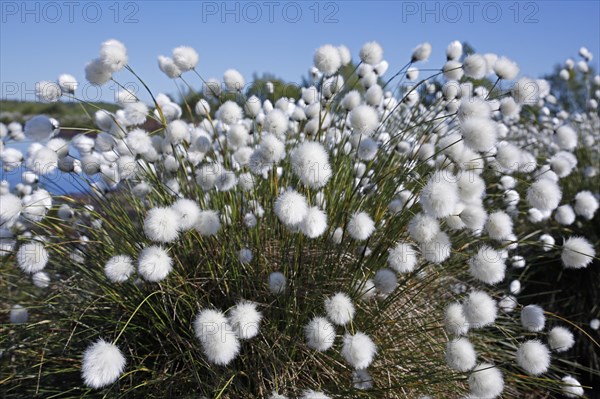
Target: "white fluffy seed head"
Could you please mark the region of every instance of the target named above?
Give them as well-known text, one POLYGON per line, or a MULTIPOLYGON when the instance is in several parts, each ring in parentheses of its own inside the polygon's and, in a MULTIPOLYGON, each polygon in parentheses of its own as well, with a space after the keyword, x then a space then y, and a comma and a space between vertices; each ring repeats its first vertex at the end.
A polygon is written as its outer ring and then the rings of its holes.
POLYGON ((58 123, 53 119, 45 115, 36 115, 28 120, 25 124, 24 131, 25 137, 33 141, 42 141, 46 140, 54 135, 58 132, 58 123))
POLYGON ((233 91, 242 91, 246 83, 244 78, 242 74, 238 71, 234 69, 229 69, 224 72, 223 80, 228 90, 233 91))
POLYGON ((365 63, 371 65, 375 65, 381 62, 383 57, 383 50, 381 46, 376 41, 372 41, 364 44, 361 48, 359 54, 360 59, 365 63))
POLYGON ((375 224, 371 217, 365 212, 357 212, 352 215, 348 223, 347 228, 348 234, 354 239, 359 241, 363 241, 369 238, 375 230, 375 224))
POLYGON ((574 150, 577 146, 578 139, 577 134, 571 126, 567 125, 562 125, 556 129, 554 140, 560 149, 570 151, 574 150))
POLYGON ((47 264, 49 257, 48 253, 43 244, 39 242, 29 242, 21 245, 16 255, 17 265, 23 272, 31 274, 41 271, 47 264))
POLYGON ((85 66, 85 75, 86 79, 93 85, 99 86, 104 84, 108 82, 112 77, 112 72, 109 67, 102 63, 101 59, 94 59, 85 66))
POLYGON ((321 391, 316 391, 312 390, 308 389, 310 390, 305 390, 300 398, 301 399, 331 399, 331 398, 321 391))
POLYGON ((213 210, 206 210, 200 212, 196 221, 194 227, 201 235, 206 236, 211 236, 217 234, 221 228, 221 224, 218 213, 213 210))
POLYGON ((410 243, 399 243, 393 248, 389 250, 388 259, 388 263, 390 267, 399 273, 408 273, 413 271, 417 263, 417 252, 410 243))
POLYGON ((434 218, 428 215, 421 213, 419 213, 412 218, 409 223, 408 227, 408 231, 411 237, 416 241, 420 243, 424 243, 433 240, 436 235, 440 232, 439 222, 434 218))
POLYGON ((29 314, 27 308, 24 308, 22 305, 16 304, 11 308, 10 312, 9 319, 12 324, 22 324, 27 322, 29 318, 29 314))
POLYGON ((228 100, 221 105, 217 111, 218 117, 222 122, 231 125, 237 123, 242 117, 242 110, 240 106, 236 103, 230 100, 228 100))
POLYGON ((420 44, 414 49, 411 58, 411 62, 427 61, 432 51, 432 47, 430 43, 426 42, 421 44, 420 44))
POLYGON ((584 217, 585 219, 589 220, 593 219, 594 215, 597 210, 599 206, 598 201, 590 191, 582 191, 577 193, 575 197, 575 202, 574 209, 577 214, 584 217))
POLYGON ((470 294, 463 304, 463 311, 468 322, 469 322, 470 328, 481 328, 492 324, 495 322, 497 314, 497 309, 496 302, 486 293, 482 291, 475 291, 470 294))
POLYGON ((88 347, 83 354, 81 370, 83 380, 86 386, 96 389, 102 388, 115 382, 123 372, 126 364, 126 360, 118 347, 101 339, 100 339, 88 347))
POLYGON ((57 82, 62 90, 62 91, 70 93, 74 93, 78 86, 78 83, 75 77, 69 74, 62 74, 58 76, 57 82))
MULTIPOLYGON (((50 277, 46 272, 42 271, 41 272, 37 272, 32 275, 32 282, 36 287, 41 288, 46 288, 49 286, 50 282, 50 277)), ((1 248, 0 246, 0 250, 1 252, 1 248)))
POLYGON ((262 315, 256 308, 256 303, 242 301, 228 312, 228 318, 230 323, 237 335, 239 339, 249 339, 255 337, 259 332, 262 315))
POLYGON ((156 207, 149 211, 144 221, 144 231, 147 237, 152 241, 165 243, 174 241, 178 238, 179 232, 179 215, 174 209, 163 207, 156 207))
POLYGON ((536 181, 528 188, 526 197, 528 202, 532 207, 542 211, 551 211, 557 208, 562 197, 562 193, 557 183, 549 179, 542 178, 536 181))
POLYGON ((439 231, 430 241, 422 242, 419 245, 423 258, 428 261, 436 264, 440 264, 444 261, 450 256, 451 250, 451 243, 448 235, 445 232, 439 231))
POLYGON ((526 305, 521 311, 521 323, 523 327, 529 331, 536 332, 541 332, 544 328, 546 319, 544 314, 544 310, 540 306, 536 305, 526 305))
POLYGON ((141 276, 148 281, 153 282, 158 282, 164 280, 172 270, 172 259, 164 249, 158 246, 151 246, 143 249, 140 254, 138 260, 138 271, 141 276))
POLYGON ((106 275, 108 279, 112 282, 118 283, 126 281, 133 273, 135 269, 133 265, 132 259, 128 256, 124 255, 118 255, 110 258, 106 263, 104 269, 106 275))
POLYGON ((269 289, 271 293, 277 295, 285 292, 286 288, 287 280, 283 273, 279 272, 274 272, 269 275, 269 289))
POLYGON ((513 230, 513 223, 511 217, 506 213, 502 211, 497 211, 490 214, 485 225, 485 229, 487 233, 492 239, 500 241, 504 240, 512 234, 513 230))
POLYGON ((579 398, 584 396, 584 390, 578 380, 570 376, 564 376, 561 381, 565 384, 561 387, 562 392, 566 397, 571 398, 579 398))
POLYGON ((517 64, 511 60, 506 57, 499 57, 493 65, 493 69, 495 73, 500 79, 513 80, 517 76, 519 72, 519 68, 517 64))
POLYGON ((476 255, 469 260, 470 270, 471 275, 478 280, 488 284, 496 284, 504 280, 506 267, 504 260, 499 252, 484 244, 478 251, 476 255))
POLYGON ((562 225, 570 225, 574 223, 576 217, 575 213, 570 205, 563 205, 558 207, 555 211, 554 217, 557 222, 562 225))
POLYGON ((332 347, 335 339, 335 327, 326 319, 322 317, 315 317, 304 327, 305 338, 308 346, 313 349, 320 351, 325 351, 332 347))
POLYGON ((594 196, 590 191, 582 191, 577 193, 575 197, 575 202, 574 209, 577 214, 584 217, 585 219, 589 220, 593 219, 594 215, 597 210, 599 206, 598 200, 594 196))
POLYGON ((384 295, 388 295, 392 293, 396 288, 398 284, 396 274, 390 269, 385 268, 377 271, 374 277, 373 282, 376 289, 379 293, 384 295))
POLYGON ((457 40, 454 40, 447 46, 446 51, 446 56, 448 60, 455 60, 461 57, 463 51, 463 47, 461 42, 457 40))
POLYGON ((307 211, 306 215, 299 225, 300 229, 307 237, 312 238, 316 238, 324 234, 327 228, 327 217, 324 211, 323 211, 317 207, 310 207, 307 211))
POLYGON ((464 314, 463 307, 459 302, 455 302, 448 305, 445 312, 444 324, 447 332, 456 335, 466 335, 469 329, 469 324, 464 314))
POLYGON ((475 151, 485 152, 493 148, 496 143, 497 135, 497 127, 495 123, 487 118, 479 117, 469 117, 461 123, 461 132, 463 136, 465 145, 475 151))
POLYGON ((271 133, 278 137, 280 137, 287 131, 289 123, 289 119, 283 111, 277 108, 276 108, 268 112, 264 120, 263 125, 264 131, 271 133))
POLYGON ((0 195, 0 228, 11 228, 17 221, 20 215, 22 208, 22 202, 20 198, 15 195, 10 193, 0 195))
POLYGON ((312 188, 321 188, 328 182, 332 175, 332 171, 330 166, 328 154, 322 144, 314 141, 305 141, 292 151, 290 157, 293 171, 302 181, 306 185, 312 188))
POLYGON ((194 69, 197 65, 199 60, 199 56, 195 49, 191 47, 185 46, 179 46, 173 50, 172 59, 176 66, 182 71, 188 71, 194 69))
POLYGON ((308 213, 308 207, 306 199, 303 195, 294 190, 288 190, 280 195, 275 202, 274 209, 277 216, 281 222, 287 226, 297 226, 302 222, 308 213))
POLYGON ((350 113, 350 123, 355 133, 369 135, 373 134, 379 125, 379 117, 376 110, 372 107, 368 105, 357 105, 350 113))
POLYGON ((342 61, 339 50, 335 47, 331 45, 325 45, 318 48, 315 52, 313 60, 315 67, 325 75, 331 75, 335 73, 342 65, 342 61))
POLYGON ((40 81, 42 82, 37 82, 35 86, 36 90, 36 96, 41 102, 48 103, 56 102, 62 96, 62 92, 61 88, 57 83, 53 82, 45 81, 40 81))
POLYGON ((354 318, 355 312, 354 306, 350 298, 345 294, 340 292, 325 300, 324 304, 327 316, 334 324, 343 326, 350 322, 354 318))
POLYGON ((468 379, 469 386, 471 395, 474 397, 479 398, 493 399, 498 397, 504 389, 504 380, 501 371, 496 367, 489 363, 481 363, 475 367, 468 379))
POLYGON ((488 67, 486 59, 482 55, 476 54, 471 54, 464 59, 463 66, 464 72, 467 77, 474 79, 480 79, 484 78, 487 72, 488 67))
POLYGON ((529 340, 520 345, 516 353, 516 359, 519 366, 529 374, 534 375, 539 375, 544 373, 548 370, 550 363, 550 352, 547 347, 538 340, 529 340))
POLYGON ((548 343, 551 349, 556 352, 564 352, 572 348, 575 343, 574 335, 565 327, 558 326, 551 329, 548 335, 548 343))
POLYGON ((128 64, 128 59, 127 50, 123 43, 115 39, 111 39, 106 41, 101 44, 100 54, 99 58, 103 64, 109 68, 111 72, 117 72, 124 68, 128 64))
POLYGON ((357 332, 356 334, 352 335, 348 333, 345 334, 341 353, 345 360, 356 369, 366 369, 372 362, 377 352, 377 347, 369 336, 361 332, 357 332))
POLYGON ((541 88, 539 82, 535 80, 531 79, 527 77, 523 77, 516 82, 511 91, 512 96, 517 103, 521 105, 524 104, 532 105, 537 103, 541 92, 541 88))
POLYGON ((456 182, 456 176, 444 171, 440 171, 435 173, 431 176, 421 192, 419 200, 422 207, 425 213, 436 218, 443 218, 452 215, 455 207, 459 200, 458 188, 456 182))
POLYGON ((179 231, 186 231, 191 229, 195 225, 200 214, 200 209, 198 205, 195 201, 189 199, 181 198, 176 201, 170 208, 177 214, 177 223, 179 231))
POLYGON ((217 310, 209 309, 205 309, 200 311, 194 320, 193 325, 194 331, 202 346, 203 352, 210 362, 219 365, 227 365, 236 357, 240 350, 240 344, 236 333, 223 313, 217 310))
POLYGON ((589 241, 582 237, 570 237, 564 242, 561 257, 563 264, 566 268, 572 268, 577 269, 586 267, 591 263, 596 254, 593 245, 589 243, 589 241))
POLYGON ((465 372, 472 369, 476 363, 476 353, 474 348, 470 341, 466 338, 458 338, 448 342, 446 352, 446 361, 449 367, 460 372, 465 372))
POLYGON ((169 122, 165 130, 165 139, 168 143, 173 144, 179 144, 185 141, 189 141, 190 134, 189 129, 187 123, 182 120, 177 119, 169 122))

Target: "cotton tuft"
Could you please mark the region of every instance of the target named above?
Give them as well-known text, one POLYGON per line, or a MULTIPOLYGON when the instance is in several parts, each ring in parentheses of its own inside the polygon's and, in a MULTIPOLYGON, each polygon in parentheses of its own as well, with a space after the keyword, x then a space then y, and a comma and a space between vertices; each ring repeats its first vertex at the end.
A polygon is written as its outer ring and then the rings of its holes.
POLYGON ((350 298, 345 294, 340 292, 325 300, 325 309, 328 317, 334 324, 342 326, 346 325, 354 318, 355 312, 354 306, 350 298))
POLYGON ((491 364, 487 363, 479 363, 473 370, 468 379, 469 386, 471 395, 477 398, 494 399, 501 395, 501 394, 504 389, 504 379, 500 370, 491 364))
POLYGON ((557 183, 547 179, 538 179, 528 188, 526 197, 529 204, 533 207, 543 211, 551 211, 557 208, 562 197, 562 193, 557 183))
POLYGON ((194 48, 186 46, 179 46, 173 50, 172 58, 175 65, 182 71, 188 71, 194 69, 198 63, 199 59, 199 55, 194 48))
POLYGON ((416 241, 420 243, 424 243, 433 240, 436 235, 440 232, 439 222, 434 218, 423 213, 419 213, 412 218, 409 223, 408 227, 408 231, 411 237, 416 241))
POLYGON ((172 270, 172 259, 164 249, 158 246, 151 246, 143 249, 140 254, 138 260, 138 271, 141 276, 148 281, 153 282, 158 282, 164 280, 172 270))
POLYGON ((456 183, 456 177, 445 171, 441 171, 433 174, 429 179, 427 183, 421 192, 419 200, 424 212, 436 218, 443 218, 451 215, 456 205, 459 201, 458 189, 456 183))
POLYGON ((304 219, 308 213, 308 206, 305 197, 301 194, 294 190, 288 190, 280 195, 275 202, 274 209, 277 216, 282 223, 288 226, 295 226, 300 224, 304 219))
POLYGON ((166 243, 175 241, 178 237, 179 233, 179 215, 174 209, 163 207, 158 207, 150 210, 147 215, 144 221, 144 231, 147 237, 152 241, 166 243))
POLYGON ((411 244, 401 242, 394 247, 388 251, 388 263, 390 267, 399 273, 408 273, 413 271, 417 263, 417 255, 416 251, 411 244))
POLYGON ((376 41, 372 41, 364 44, 361 48, 359 54, 360 59, 365 63, 371 65, 375 65, 381 62, 383 57, 383 50, 381 46, 376 41))
POLYGON ((221 228, 221 224, 218 213, 213 210, 206 210, 199 213, 194 226, 195 230, 199 233, 204 236, 212 236, 217 234, 221 228))
POLYGON ((478 280, 491 285, 496 284, 504 280, 506 267, 504 261, 499 252, 484 244, 478 251, 476 255, 469 260, 470 272, 472 276, 478 280))
POLYGON ((328 182, 332 175, 332 171, 330 166, 328 153, 320 143, 313 141, 306 141, 298 146, 291 152, 290 157, 293 171, 301 180, 304 184, 312 188, 321 188, 328 182))
POLYGON ((353 335, 346 333, 343 340, 343 345, 341 353, 345 360, 356 369, 365 369, 371 364, 377 351, 377 347, 369 336, 361 332, 358 332, 353 335))
POLYGON ((212 364, 224 366, 230 363, 238 354, 240 350, 240 344, 236 333, 223 313, 217 310, 209 309, 204 309, 199 312, 195 318, 193 324, 195 335, 200 341, 204 354, 212 364))
POLYGON ((485 229, 488 234, 492 239, 500 241, 507 239, 513 232, 513 224, 512 220, 508 214, 503 211, 497 211, 488 215, 487 221, 485 225, 485 229))
POLYGON ((123 255, 118 255, 110 258, 106 263, 104 269, 105 273, 107 277, 111 282, 120 283, 128 280, 135 270, 132 260, 129 256, 123 255))
POLYGON ((575 202, 574 209, 577 214, 583 217, 587 220, 592 220, 599 206, 598 201, 590 191, 581 191, 576 194, 575 198, 575 202))
POLYGON ((327 217, 324 211, 323 211, 317 207, 310 207, 307 211, 306 215, 299 225, 300 229, 307 237, 311 238, 315 238, 319 237, 324 234, 327 228, 327 217))
POLYGON ((186 231, 192 229, 196 223, 200 214, 200 209, 198 205, 195 201, 189 199, 181 198, 172 204, 171 208, 177 215, 177 223, 179 231, 186 231))
POLYGON ((535 332, 539 332, 544 329, 546 320, 543 309, 537 305, 526 305, 521 311, 521 325, 529 331, 535 332))
POLYGON ((466 335, 469 329, 469 324, 466 318, 464 312, 463 307, 459 302, 455 302, 448 305, 445 312, 444 324, 447 332, 458 336, 461 335, 466 335))
POLYGON ((305 338, 308 346, 313 349, 320 351, 325 351, 332 347, 336 335, 334 326, 326 319, 322 317, 314 317, 304 328, 305 338))
POLYGON ((342 65, 342 61, 339 50, 335 47, 331 45, 325 45, 318 48, 315 52, 313 60, 316 67, 320 71, 326 75, 331 75, 335 73, 342 65))
POLYGON ((280 272, 274 272, 269 275, 269 289, 272 294, 280 294, 286 291, 287 278, 280 272))
POLYGON ((446 352, 446 362, 450 368, 461 372, 465 372, 475 367, 476 361, 476 353, 474 347, 467 338, 458 338, 448 342, 446 352))
POLYGON ((256 304, 251 302, 246 302, 242 301, 228 312, 228 320, 239 339, 249 339, 255 337, 259 332, 262 315, 256 308, 256 304))
POLYGON ((99 340, 87 347, 83 355, 81 369, 82 378, 86 386, 96 389, 102 388, 115 382, 123 372, 126 364, 126 360, 119 348, 113 344, 107 342, 100 338, 99 340))
POLYGON ((519 366, 529 374, 536 376, 544 373, 548 370, 550 363, 550 352, 547 347, 538 340, 529 340, 520 345, 516 353, 516 359, 519 366))
POLYGON ((368 239, 375 230, 375 224, 369 215, 365 212, 357 212, 352 215, 349 221, 347 226, 347 230, 349 235, 356 240, 361 241, 368 239))
POLYGON ((21 245, 16 255, 17 266, 24 272, 30 274, 38 272, 45 268, 49 258, 48 253, 43 244, 39 242, 29 242, 21 245))
POLYGON ((561 257, 564 267, 569 268, 578 269, 587 267, 593 260, 593 256, 594 258, 596 253, 592 244, 583 237, 569 237, 564 243, 562 248, 561 257))
POLYGON ((355 132, 361 134, 369 135, 373 134, 379 125, 379 117, 376 110, 372 107, 368 105, 357 105, 350 113, 350 123, 355 132))
POLYGON ((571 398, 579 398, 584 396, 584 390, 578 380, 570 376, 564 376, 561 381, 565 384, 561 387, 562 392, 566 397, 571 398))
POLYGON ((482 291, 475 291, 470 294, 463 304, 463 311, 468 322, 469 322, 470 328, 480 328, 485 327, 494 323, 497 315, 497 309, 496 302, 486 293, 482 291))
POLYGON ((565 327, 558 326, 553 328, 549 331, 548 338, 548 344, 552 350, 559 353, 564 352, 572 348, 575 343, 574 335, 565 327))

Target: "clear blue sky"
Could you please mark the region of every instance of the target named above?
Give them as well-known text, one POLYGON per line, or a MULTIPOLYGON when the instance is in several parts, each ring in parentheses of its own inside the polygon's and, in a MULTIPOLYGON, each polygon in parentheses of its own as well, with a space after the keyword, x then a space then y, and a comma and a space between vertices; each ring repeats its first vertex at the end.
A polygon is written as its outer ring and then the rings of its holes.
MULTIPOLYGON (((253 73, 271 72, 291 82, 301 82, 311 65, 314 49, 323 44, 346 44, 356 60, 361 44, 371 40, 380 41, 391 66, 389 73, 405 64, 413 47, 427 40, 433 45, 433 56, 424 67, 435 68, 442 66, 445 46, 452 40, 468 41, 478 52, 493 52, 517 60, 523 74, 537 77, 552 70, 553 65, 577 54, 579 48, 585 45, 594 55, 593 65, 598 70, 600 55, 600 1, 475 1, 428 2, 418 1, 263 1, 237 2, 209 1, 71 1, 27 2, 1 0, 0 52, 1 98, 33 100, 32 91, 37 80, 54 80, 61 73, 70 73, 84 83, 84 64, 97 56, 100 42, 110 38, 121 40, 128 47, 130 63, 155 92, 178 93, 173 83, 158 70, 157 55, 170 55, 172 48, 184 44, 194 47, 200 54, 199 70, 205 78, 220 77, 227 68, 236 68, 250 81, 253 73)), ((121 82, 134 81, 127 71, 114 76, 121 82)), ((105 86, 102 99, 110 99, 115 93, 105 86)), ((89 90, 88 97, 94 97, 94 90, 89 90)), ((199 86, 198 78, 189 79, 199 86)))

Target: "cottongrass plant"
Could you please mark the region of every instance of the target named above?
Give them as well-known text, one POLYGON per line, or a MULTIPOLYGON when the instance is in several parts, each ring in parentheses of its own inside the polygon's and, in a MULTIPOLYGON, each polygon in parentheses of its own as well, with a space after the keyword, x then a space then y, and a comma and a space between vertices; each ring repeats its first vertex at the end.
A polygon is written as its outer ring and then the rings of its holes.
MULTIPOLYGON (((6 397, 40 396, 49 397, 373 398, 522 397, 529 394, 561 393, 576 398, 585 390, 576 378, 582 370, 572 358, 561 358, 575 342, 568 316, 549 313, 539 306, 522 306, 518 297, 520 282, 508 281, 514 270, 536 263, 535 252, 542 249, 563 260, 565 270, 589 267, 597 253, 592 241, 574 235, 557 244, 552 235, 523 223, 524 218, 550 219, 554 212, 563 225, 573 218, 568 209, 556 211, 564 201, 560 178, 573 166, 578 140, 568 128, 555 137, 563 155, 542 153, 549 126, 567 125, 568 117, 525 124, 519 113, 534 113, 550 96, 544 81, 518 77, 518 65, 505 57, 475 54, 464 57, 459 42, 449 44, 447 65, 433 72, 417 69, 432 53, 428 42, 416 47, 405 66, 387 80, 382 78, 388 68, 380 44, 371 41, 361 48, 353 82, 339 71, 352 61, 347 47, 324 45, 314 54, 314 85, 303 89, 301 98, 272 101, 245 96, 243 75, 233 69, 224 73, 223 84, 201 77, 195 49, 177 46, 171 57, 159 56, 159 68, 177 84, 193 90, 192 78, 202 83, 201 101, 181 107, 163 94, 156 94, 140 79, 153 100, 153 110, 126 91, 119 96, 121 109, 114 114, 99 109, 94 116, 97 129, 84 132, 68 142, 54 137, 55 122, 3 131, 3 136, 50 140, 33 143, 26 156, 2 142, 2 163, 7 172, 23 164, 35 177, 61 169, 89 189, 85 196, 52 195, 33 180, 12 189, 3 184, 0 217, 7 303, 16 302, 2 338, 2 386, 6 397), (494 86, 476 86, 472 80, 491 76, 494 86), (23 283, 29 277, 36 288, 23 283)), ((86 78, 94 84, 117 83, 118 73, 135 73, 123 44, 111 39, 102 44, 99 57, 86 66, 86 78)), ((47 102, 66 96, 77 100, 76 83, 39 83, 38 95, 47 102)), ((574 196, 576 218, 593 219, 597 208, 597 192, 583 191, 574 196)), ((594 113, 579 118, 595 144, 594 113)))

